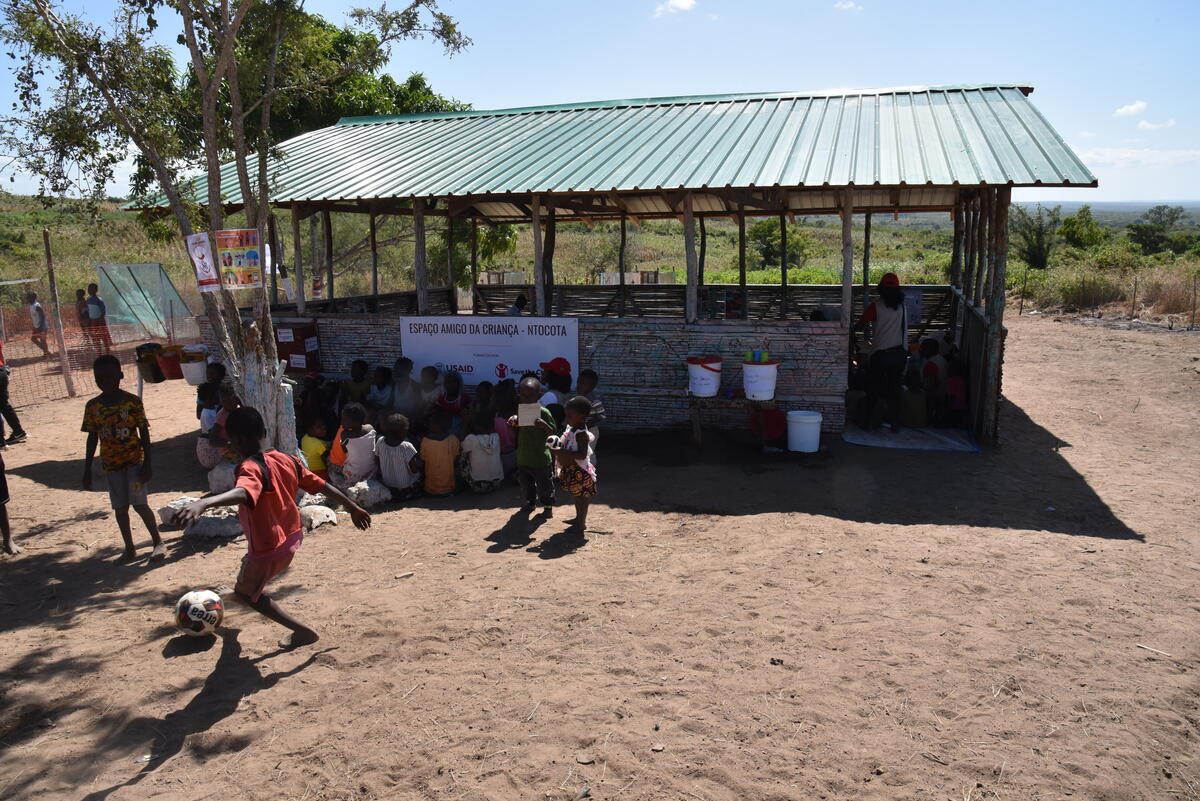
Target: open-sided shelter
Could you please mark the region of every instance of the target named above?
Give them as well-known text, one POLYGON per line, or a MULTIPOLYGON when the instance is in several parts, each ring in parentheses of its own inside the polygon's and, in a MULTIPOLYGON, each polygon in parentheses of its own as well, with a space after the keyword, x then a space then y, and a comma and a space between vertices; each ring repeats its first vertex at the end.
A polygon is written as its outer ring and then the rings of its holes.
MULTIPOLYGON (((316 320, 326 369, 344 369, 352 357, 390 359, 404 349, 394 313, 455 313, 452 289, 431 288, 425 246, 425 221, 432 216, 470 217, 478 226, 506 222, 532 223, 534 235, 533 306, 542 314, 580 317, 582 364, 600 367, 615 428, 683 422, 688 411, 682 360, 688 354, 719 353, 736 369, 742 351, 760 347, 783 359, 776 396, 783 407, 822 410, 828 430, 842 427, 851 318, 865 296, 871 214, 938 211, 953 215, 954 235, 949 285, 911 288, 922 293, 922 318, 915 330, 952 330, 968 360, 972 427, 983 441, 995 441, 1003 352, 1008 210, 1012 187, 1095 187, 1097 181, 1028 99, 1033 87, 1013 83, 827 92, 745 94, 620 100, 498 110, 350 118, 285 142, 271 167, 272 205, 290 210, 296 245, 293 266, 302 293, 305 282, 299 223, 310 215, 344 211, 369 215, 372 247, 377 214, 412 214, 416 236, 414 294, 340 303, 333 295, 331 260, 323 302, 276 307, 277 315, 316 320), (628 220, 678 218, 683 224, 687 281, 685 286, 558 287, 552 271, 556 221, 628 220), (785 259, 779 286, 745 286, 745 217, 840 214, 844 246, 841 287, 789 285, 785 259), (706 286, 703 273, 705 219, 732 216, 739 224, 742 277, 735 287, 706 286), (860 287, 851 233, 853 214, 866 214, 868 235, 860 287), (809 321, 811 307, 840 307, 840 321, 809 321), (737 297, 737 320, 715 298, 737 297)), ((473 313, 502 312, 513 287, 474 287, 473 313)), ((231 207, 239 206, 238 178, 230 166, 223 176, 223 197, 231 207)), ((624 248, 615 269, 624 275, 624 248)))

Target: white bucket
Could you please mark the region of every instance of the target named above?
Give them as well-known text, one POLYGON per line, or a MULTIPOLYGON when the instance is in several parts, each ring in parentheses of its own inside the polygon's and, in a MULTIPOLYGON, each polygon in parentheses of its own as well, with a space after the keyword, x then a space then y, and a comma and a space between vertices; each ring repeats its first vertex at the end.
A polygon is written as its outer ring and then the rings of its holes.
POLYGON ((743 383, 746 398, 753 400, 770 400, 774 398, 779 362, 757 363, 743 362, 743 383))
POLYGON ((689 357, 687 363, 689 378, 689 393, 696 397, 715 397, 719 392, 722 362, 721 357, 709 356, 707 357, 689 357))
POLYGON ((183 376, 188 384, 193 386, 197 386, 204 383, 207 379, 207 369, 208 365, 207 361, 198 361, 194 362, 182 362, 180 366, 183 376))
POLYGON ((819 450, 822 414, 814 411, 796 410, 787 413, 788 443, 788 450, 792 451, 812 453, 819 450))

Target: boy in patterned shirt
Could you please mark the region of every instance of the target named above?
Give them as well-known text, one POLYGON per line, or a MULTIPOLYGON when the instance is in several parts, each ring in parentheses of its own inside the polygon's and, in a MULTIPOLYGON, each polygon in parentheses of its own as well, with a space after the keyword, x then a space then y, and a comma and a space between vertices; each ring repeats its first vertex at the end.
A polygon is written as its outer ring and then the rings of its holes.
POLYGON ((165 557, 165 552, 152 511, 148 504, 146 484, 152 477, 148 423, 141 400, 136 396, 120 389, 120 383, 123 377, 119 360, 111 354, 97 357, 93 365, 94 377, 101 394, 88 402, 85 409, 82 431, 88 434, 82 487, 89 492, 93 487, 92 467, 98 443, 111 503, 125 546, 122 562, 137 557, 130 526, 129 507, 133 507, 147 528, 153 542, 152 559, 165 557))

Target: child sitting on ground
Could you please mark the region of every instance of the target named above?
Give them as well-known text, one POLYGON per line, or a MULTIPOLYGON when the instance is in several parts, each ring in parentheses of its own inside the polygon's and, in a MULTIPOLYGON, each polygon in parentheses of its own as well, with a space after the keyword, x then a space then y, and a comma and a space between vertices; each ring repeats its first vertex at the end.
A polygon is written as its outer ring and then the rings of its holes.
POLYGON ((365 403, 371 384, 368 378, 368 365, 366 361, 361 359, 356 359, 351 363, 350 377, 341 381, 339 391, 338 408, 343 409, 348 403, 365 403))
POLYGON ((493 416, 486 410, 470 418, 467 427, 470 432, 462 441, 461 473, 465 481, 475 493, 487 493, 495 490, 504 482, 504 469, 500 453, 500 439, 494 428, 493 416))
POLYGON ((530 513, 536 504, 543 507, 543 516, 552 516, 554 499, 554 487, 551 469, 552 461, 547 438, 556 434, 554 418, 549 409, 539 403, 543 393, 541 383, 536 377, 528 376, 522 379, 518 391, 519 404, 538 404, 538 416, 532 425, 519 426, 519 413, 509 418, 509 425, 516 430, 517 475, 524 502, 523 510, 530 513))
POLYGON ((380 413, 390 408, 392 400, 392 371, 384 366, 376 366, 374 373, 374 377, 366 398, 365 405, 372 414, 380 413))
POLYGON ((588 416, 586 426, 592 437, 593 464, 595 460, 594 456, 600 433, 600 428, 606 419, 606 412, 601 395, 597 392, 598 380, 598 374, 592 368, 586 368, 580 372, 576 386, 577 395, 584 397, 591 403, 591 410, 588 416))
POLYGON ((232 378, 227 377, 221 381, 219 392, 221 404, 207 438, 210 449, 202 454, 199 448, 197 453, 203 467, 210 470, 223 460, 234 464, 238 458, 227 437, 225 429, 225 422, 230 414, 241 405, 236 386, 232 378))
POLYGON ((423 411, 427 413, 430 406, 436 402, 441 392, 441 383, 438 368, 431 366, 424 366, 420 372, 419 388, 424 406, 423 411))
POLYGON ((220 386, 226 375, 226 369, 222 363, 209 363, 206 369, 206 381, 197 387, 197 419, 201 421, 201 430, 206 431, 211 425, 211 420, 206 426, 205 421, 205 411, 210 412, 210 416, 214 416, 221 405, 220 386))
POLYGON ((428 420, 428 434, 421 442, 420 456, 424 467, 424 489, 427 494, 434 497, 447 497, 454 494, 457 487, 455 473, 455 464, 460 451, 460 441, 449 432, 451 421, 448 413, 443 409, 435 407, 428 420))
POLYGON ((300 447, 306 461, 309 470, 325 481, 329 476, 326 459, 331 449, 327 440, 327 429, 323 419, 317 417, 308 421, 304 435, 301 440, 300 447))
POLYGON ((342 422, 337 437, 344 456, 340 465, 330 466, 331 481, 340 488, 348 487, 371 478, 377 473, 377 467, 374 448, 376 436, 374 429, 366 422, 367 416, 365 407, 358 403, 350 403, 342 410, 342 422))
POLYGON ((591 402, 584 396, 575 396, 566 403, 564 410, 567 425, 562 434, 556 438, 550 448, 555 456, 555 474, 563 488, 574 498, 576 517, 569 521, 571 528, 580 531, 585 529, 590 498, 596 493, 596 470, 591 451, 591 435, 586 426, 587 419, 592 407, 591 402))
POLYGON ((409 431, 409 419, 402 414, 394 412, 385 417, 383 428, 384 436, 376 439, 375 448, 381 482, 390 489, 394 500, 404 500, 413 498, 420 494, 421 460, 414 445, 407 439, 409 431))
POLYGON ((920 366, 921 388, 923 389, 926 403, 927 418, 930 423, 938 424, 945 415, 946 383, 948 376, 948 362, 940 353, 939 343, 934 338, 925 338, 920 345, 920 366))
POLYGON ((227 422, 228 433, 239 458, 234 489, 191 503, 179 512, 178 518, 182 523, 192 522, 212 507, 240 505, 239 515, 248 545, 234 588, 235 598, 293 633, 278 644, 286 649, 315 643, 320 637, 311 627, 291 616, 264 594, 266 583, 289 567, 303 540, 303 524, 294 498, 300 488, 312 493, 325 493, 348 508, 353 524, 362 531, 370 528, 371 516, 334 487, 304 468, 294 457, 275 451, 262 452, 261 443, 266 433, 264 422, 257 410, 247 407, 232 412, 227 422))
POLYGON ((463 420, 470 404, 470 397, 465 393, 461 376, 457 371, 450 370, 444 375, 442 383, 442 390, 436 400, 436 406, 446 412, 450 418, 450 432, 456 434, 463 429, 463 420))
POLYGON ((423 402, 420 385, 412 379, 413 362, 410 358, 402 357, 396 359, 392 370, 393 386, 392 396, 390 404, 390 411, 398 412, 410 418, 423 413, 423 402))
POLYGON ((82 428, 87 437, 82 485, 87 492, 93 488, 93 464, 98 444, 103 469, 106 475, 109 498, 124 543, 123 562, 135 559, 136 551, 132 537, 129 512, 131 506, 138 513, 151 537, 153 545, 151 559, 165 558, 165 553, 153 512, 148 505, 147 484, 152 477, 148 423, 141 399, 119 387, 123 376, 120 362, 114 355, 102 355, 95 360, 93 367, 95 383, 102 392, 85 406, 82 428))

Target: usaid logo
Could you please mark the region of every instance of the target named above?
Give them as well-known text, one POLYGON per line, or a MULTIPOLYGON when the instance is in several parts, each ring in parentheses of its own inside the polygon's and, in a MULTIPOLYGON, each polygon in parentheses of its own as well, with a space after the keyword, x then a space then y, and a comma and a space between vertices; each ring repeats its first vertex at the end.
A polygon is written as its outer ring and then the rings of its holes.
POLYGON ((447 364, 439 362, 434 365, 440 374, 450 371, 454 371, 463 374, 473 373, 474 369, 473 365, 465 365, 447 364))

